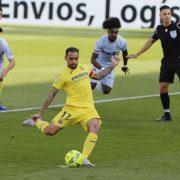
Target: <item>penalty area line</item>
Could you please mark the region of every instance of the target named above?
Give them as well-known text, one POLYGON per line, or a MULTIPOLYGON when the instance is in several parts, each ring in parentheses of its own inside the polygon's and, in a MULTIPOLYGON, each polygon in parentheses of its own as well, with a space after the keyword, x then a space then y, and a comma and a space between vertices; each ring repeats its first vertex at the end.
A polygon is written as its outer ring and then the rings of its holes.
MULTIPOLYGON (((143 99, 148 98, 159 97, 159 94, 154 94, 150 95, 146 95, 138 96, 124 97, 118 98, 104 99, 95 101, 95 104, 110 102, 119 101, 133 100, 136 99, 143 99)), ((33 110, 37 110, 41 108, 42 107, 31 107, 33 108, 29 108, 15 109, 3 111, 0 111, 0 113, 16 112, 28 111, 33 110)), ((58 104, 56 105, 52 105, 47 108, 56 108, 64 106, 64 104, 58 104)), ((179 95, 180 93, 180 92, 176 92, 172 93, 169 93, 169 95, 179 95)))

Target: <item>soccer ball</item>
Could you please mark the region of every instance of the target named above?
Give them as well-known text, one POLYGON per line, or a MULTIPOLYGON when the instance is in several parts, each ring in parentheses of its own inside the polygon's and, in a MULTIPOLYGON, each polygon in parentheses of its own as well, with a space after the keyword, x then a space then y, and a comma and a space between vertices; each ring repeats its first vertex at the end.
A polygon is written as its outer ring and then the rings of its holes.
POLYGON ((65 162, 69 167, 76 168, 78 166, 82 165, 83 161, 82 159, 82 155, 79 151, 75 150, 72 150, 68 152, 65 156, 65 162))

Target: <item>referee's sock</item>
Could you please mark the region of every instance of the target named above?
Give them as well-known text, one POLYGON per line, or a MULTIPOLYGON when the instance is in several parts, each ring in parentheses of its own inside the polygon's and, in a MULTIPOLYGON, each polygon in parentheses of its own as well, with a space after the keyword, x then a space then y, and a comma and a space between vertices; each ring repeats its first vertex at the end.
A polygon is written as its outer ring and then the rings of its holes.
POLYGON ((164 113, 167 114, 168 113, 169 115, 170 111, 169 107, 170 105, 170 100, 168 92, 166 93, 160 93, 160 96, 163 108, 164 108, 164 113))

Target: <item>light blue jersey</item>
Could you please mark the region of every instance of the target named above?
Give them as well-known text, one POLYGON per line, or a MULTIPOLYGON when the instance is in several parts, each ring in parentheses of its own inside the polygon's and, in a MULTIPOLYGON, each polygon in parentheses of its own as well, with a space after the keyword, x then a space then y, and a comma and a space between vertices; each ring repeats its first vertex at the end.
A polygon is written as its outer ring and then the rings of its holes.
MULTIPOLYGON (((121 53, 119 52, 121 51, 126 51, 127 49, 127 44, 125 40, 119 36, 117 36, 117 38, 114 42, 110 42, 108 38, 108 35, 103 35, 97 40, 96 45, 94 51, 95 53, 99 54, 99 55, 96 60, 101 66, 106 67, 112 64, 111 59, 113 55, 121 53)), ((115 76, 113 71, 107 75, 103 78, 99 80, 97 80, 91 79, 91 82, 96 83, 97 83, 97 87, 98 86, 106 85, 112 88, 114 83, 115 76)), ((94 66, 94 70, 97 72, 102 71, 94 66)), ((97 89, 103 89, 101 88, 103 87, 99 88, 97 89)))
POLYGON ((94 52, 99 54, 98 58, 96 59, 99 64, 104 67, 111 65, 111 57, 116 54, 119 54, 121 50, 122 51, 126 51, 127 49, 127 44, 125 40, 119 36, 117 36, 117 39, 113 42, 109 41, 108 36, 107 34, 102 36, 97 40, 96 45, 94 51, 94 52))
POLYGON ((8 60, 12 60, 13 58, 13 54, 8 45, 8 44, 5 39, 1 38, 0 39, 0 70, 3 66, 4 62, 4 54, 5 54, 8 60))

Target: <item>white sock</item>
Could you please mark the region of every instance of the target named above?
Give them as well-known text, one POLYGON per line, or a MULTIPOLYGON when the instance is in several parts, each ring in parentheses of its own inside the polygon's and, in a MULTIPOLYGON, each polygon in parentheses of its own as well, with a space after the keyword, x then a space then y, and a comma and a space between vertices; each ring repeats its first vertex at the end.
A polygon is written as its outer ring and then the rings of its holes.
POLYGON ((165 114, 166 112, 170 113, 170 109, 164 109, 165 114))

